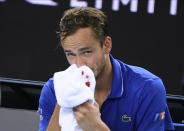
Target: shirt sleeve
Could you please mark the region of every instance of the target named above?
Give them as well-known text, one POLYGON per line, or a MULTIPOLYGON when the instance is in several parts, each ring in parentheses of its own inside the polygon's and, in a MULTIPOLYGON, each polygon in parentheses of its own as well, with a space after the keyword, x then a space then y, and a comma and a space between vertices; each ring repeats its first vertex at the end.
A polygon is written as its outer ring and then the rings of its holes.
POLYGON ((56 104, 56 100, 53 84, 53 80, 52 78, 47 81, 47 82, 43 87, 41 92, 39 102, 39 106, 38 111, 40 115, 40 122, 39 131, 46 131, 47 128, 51 117, 54 111, 55 106, 56 104))
POLYGON ((170 115, 168 111, 168 109, 166 101, 166 94, 164 86, 162 82, 159 78, 155 78, 157 79, 152 79, 147 81, 142 91, 141 90, 141 95, 139 98, 139 105, 136 117, 137 121, 136 120, 136 125, 137 131, 163 131, 168 130, 167 128, 169 127, 169 129, 170 130, 174 129, 170 115), (167 122, 166 120, 165 118, 167 118, 167 122), (169 125, 170 123, 170 127, 169 125))

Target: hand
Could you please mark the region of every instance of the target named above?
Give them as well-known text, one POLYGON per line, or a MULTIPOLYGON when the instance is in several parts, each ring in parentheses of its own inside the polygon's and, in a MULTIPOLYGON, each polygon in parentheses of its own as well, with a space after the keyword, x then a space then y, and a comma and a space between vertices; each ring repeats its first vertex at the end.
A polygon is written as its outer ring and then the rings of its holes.
POLYGON ((95 101, 94 105, 88 102, 86 102, 78 106, 73 109, 77 122, 79 125, 83 130, 84 131, 109 131, 109 129, 101 119, 101 115, 99 110, 99 106, 95 101))

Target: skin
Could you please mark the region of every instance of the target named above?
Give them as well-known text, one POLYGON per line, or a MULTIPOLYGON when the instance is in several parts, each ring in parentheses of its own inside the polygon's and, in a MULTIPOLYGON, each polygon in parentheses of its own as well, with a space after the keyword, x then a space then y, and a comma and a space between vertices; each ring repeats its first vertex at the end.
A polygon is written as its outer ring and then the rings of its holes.
POLYGON ((61 129, 58 122, 59 120, 59 116, 60 106, 57 104, 56 103, 55 109, 52 116, 48 126, 47 131, 61 131, 61 129))
MULTIPOLYGON (((95 99, 96 101, 94 105, 87 102, 73 109, 76 119, 81 128, 85 131, 108 131, 110 130, 101 119, 99 110, 106 99, 111 90, 112 80, 112 67, 109 56, 112 46, 112 42, 111 37, 107 36, 104 41, 103 46, 100 45, 100 41, 95 38, 92 29, 89 27, 85 28, 82 28, 78 29, 75 33, 65 38, 62 45, 67 59, 70 65, 71 64, 75 64, 79 67, 85 65, 92 69, 94 73, 96 80, 95 95, 95 99)), ((58 127, 56 127, 50 128, 53 122, 54 123, 58 123, 58 119, 59 118, 55 117, 59 115, 58 103, 54 112, 52 116, 47 130, 49 131, 58 129, 58 127)), ((54 126, 59 126, 58 124, 54 126)))

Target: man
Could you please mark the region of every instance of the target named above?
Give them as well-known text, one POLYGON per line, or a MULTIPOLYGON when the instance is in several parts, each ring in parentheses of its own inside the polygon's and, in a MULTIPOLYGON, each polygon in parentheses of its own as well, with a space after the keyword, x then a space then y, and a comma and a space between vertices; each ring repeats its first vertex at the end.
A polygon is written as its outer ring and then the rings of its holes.
MULTIPOLYGON (((76 8, 65 11, 60 23, 60 32, 61 44, 68 60, 69 64, 75 64, 79 67, 85 65, 91 68, 94 73, 96 79, 95 98, 96 102, 94 105, 87 102, 73 109, 77 121, 80 127, 85 131, 156 131, 173 130, 173 126, 169 111, 166 102, 166 95, 163 83, 162 83, 161 79, 142 68, 128 65, 120 61, 113 58, 110 54, 112 46, 112 42, 111 38, 108 34, 108 30, 107 19, 103 12, 94 8, 76 8)), ((51 78, 45 85, 42 90, 39 103, 39 111, 42 119, 40 121, 40 130, 49 130, 47 131, 61 130, 58 124, 59 115, 59 111, 61 107, 57 104, 53 84, 53 78, 51 78)))

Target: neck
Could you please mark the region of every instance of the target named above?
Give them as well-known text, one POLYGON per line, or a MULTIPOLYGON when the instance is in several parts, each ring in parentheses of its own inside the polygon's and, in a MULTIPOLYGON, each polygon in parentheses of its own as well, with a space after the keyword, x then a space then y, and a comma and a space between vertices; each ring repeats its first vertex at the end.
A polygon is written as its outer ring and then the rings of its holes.
POLYGON ((109 92, 111 91, 112 83, 112 78, 113 74, 111 60, 110 62, 110 57, 108 56, 106 65, 103 71, 99 77, 96 81, 96 86, 95 91, 100 92, 109 92))
POLYGON ((102 106, 102 105, 107 98, 107 97, 111 91, 112 83, 112 77, 113 75, 111 62, 109 57, 108 55, 106 66, 105 66, 103 71, 100 75, 96 81, 95 96, 95 100, 99 105, 100 110, 102 106))

